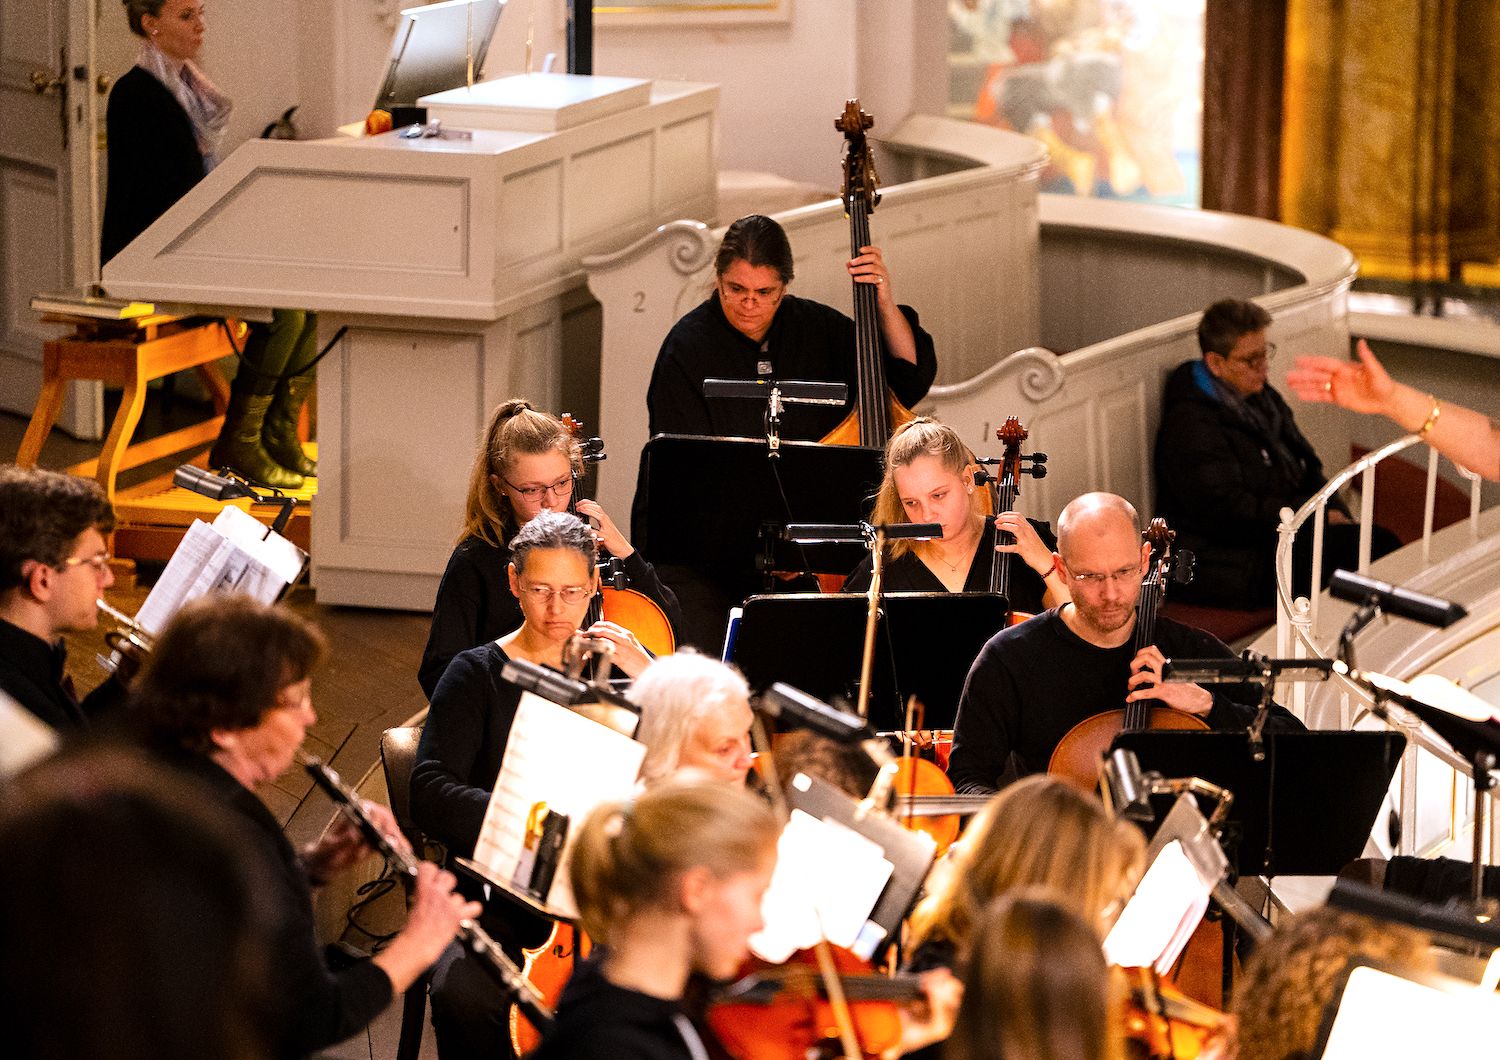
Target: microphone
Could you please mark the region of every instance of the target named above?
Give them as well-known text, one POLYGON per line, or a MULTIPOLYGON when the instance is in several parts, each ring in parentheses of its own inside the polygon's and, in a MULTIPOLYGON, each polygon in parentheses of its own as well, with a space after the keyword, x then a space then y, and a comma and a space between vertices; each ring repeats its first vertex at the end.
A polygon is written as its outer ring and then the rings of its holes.
POLYGON ((1388 583, 1340 569, 1334 572, 1328 590, 1336 598, 1362 605, 1373 603, 1386 614, 1410 619, 1423 624, 1444 628, 1467 616, 1467 610, 1457 603, 1392 585, 1388 583))
POLYGON ((189 464, 179 466, 174 472, 173 479, 174 484, 207 498, 220 502, 245 498, 258 499, 254 492, 241 483, 189 464))
POLYGON ((545 666, 523 660, 509 660, 504 665, 500 674, 504 680, 562 706, 571 706, 591 697, 589 686, 583 681, 572 679, 545 666))
POLYGON ((772 717, 783 718, 839 742, 849 743, 862 741, 875 735, 865 722, 856 715, 832 706, 792 686, 777 682, 761 695, 759 705, 761 710, 772 717))

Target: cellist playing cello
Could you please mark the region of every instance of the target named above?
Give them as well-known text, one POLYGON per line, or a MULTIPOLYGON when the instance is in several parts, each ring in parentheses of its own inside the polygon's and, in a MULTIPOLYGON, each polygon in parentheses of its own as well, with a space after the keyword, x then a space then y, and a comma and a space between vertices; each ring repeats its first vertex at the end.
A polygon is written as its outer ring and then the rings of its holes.
MULTIPOLYGON (((1043 771, 1059 742, 1079 721, 1129 702, 1152 701, 1201 718, 1212 728, 1230 730, 1248 727, 1256 715, 1260 691, 1252 686, 1161 683, 1165 658, 1232 658, 1234 653, 1210 633, 1161 617, 1156 620, 1153 642, 1137 650, 1133 644, 1143 577, 1149 566, 1149 548, 1143 545, 1136 510, 1120 496, 1090 492, 1072 501, 1059 517, 1057 565, 1072 601, 995 635, 981 651, 969 674, 959 706, 949 773, 958 792, 981 793, 999 789, 1003 778, 1043 771)), ((1274 704, 1265 731, 1300 731, 1304 726, 1285 709, 1274 704)))

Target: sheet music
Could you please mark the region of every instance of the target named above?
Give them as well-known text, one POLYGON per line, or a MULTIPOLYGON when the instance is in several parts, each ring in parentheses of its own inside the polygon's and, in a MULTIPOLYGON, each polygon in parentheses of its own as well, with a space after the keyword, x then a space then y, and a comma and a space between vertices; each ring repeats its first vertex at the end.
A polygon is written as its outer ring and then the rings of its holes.
POLYGON ((0 778, 14 775, 53 753, 60 741, 56 732, 5 692, 0 691, 0 778))
POLYGON ((1473 985, 1451 982, 1441 987, 1411 980, 1367 966, 1352 969, 1340 999, 1321 1057, 1325 1060, 1364 1060, 1371 1057, 1478 1056, 1494 1047, 1496 1028, 1500 1026, 1500 998, 1473 985))
POLYGON ((496 879, 509 880, 514 876, 532 806, 543 801, 550 810, 569 816, 568 833, 554 880, 545 904, 559 915, 571 919, 578 915, 566 866, 577 832, 589 812, 602 803, 631 797, 646 750, 645 746, 573 711, 528 692, 523 692, 473 857, 496 879))
POLYGON ((837 822, 817 818, 800 809, 793 809, 779 840, 777 865, 761 907, 766 927, 750 939, 751 952, 773 963, 783 963, 794 951, 815 945, 821 937, 843 948, 853 948, 894 868, 879 844, 837 822))
POLYGON ((267 528, 246 513, 228 505, 211 524, 196 519, 191 525, 135 618, 149 634, 158 635, 173 615, 188 602, 210 592, 241 592, 267 604, 274 603, 291 582, 295 581, 305 562, 305 553, 276 533, 263 540, 267 528))
POLYGON ((1155 966, 1159 974, 1167 973, 1207 910, 1210 891, 1189 859, 1180 841, 1172 840, 1158 853, 1103 944, 1105 955, 1111 965, 1128 968, 1155 966))

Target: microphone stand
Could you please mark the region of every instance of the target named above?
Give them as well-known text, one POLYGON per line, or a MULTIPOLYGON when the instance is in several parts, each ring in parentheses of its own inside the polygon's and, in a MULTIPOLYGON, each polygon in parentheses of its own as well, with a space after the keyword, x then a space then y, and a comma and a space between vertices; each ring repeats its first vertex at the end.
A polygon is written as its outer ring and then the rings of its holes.
MULTIPOLYGON (((487 932, 476 921, 464 920, 459 924, 459 936, 509 999, 526 1017, 539 1032, 545 1033, 553 1024, 553 1014, 536 988, 487 932)), ((296 756, 318 787, 330 797, 338 809, 358 830, 365 841, 399 873, 415 880, 420 862, 415 856, 398 848, 365 811, 358 796, 335 771, 315 757, 307 755, 299 749, 296 756)))

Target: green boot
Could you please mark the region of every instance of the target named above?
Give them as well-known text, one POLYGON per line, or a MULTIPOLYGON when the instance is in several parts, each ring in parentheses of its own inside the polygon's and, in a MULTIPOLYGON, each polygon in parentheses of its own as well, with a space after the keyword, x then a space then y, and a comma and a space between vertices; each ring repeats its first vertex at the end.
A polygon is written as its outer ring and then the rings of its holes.
MULTIPOLYGON (((273 396, 250 393, 250 387, 232 386, 231 397, 224 424, 219 437, 209 454, 210 468, 231 468, 256 484, 282 489, 297 489, 303 485, 303 476, 282 466, 267 453, 262 443, 263 424, 273 396)), ((234 382, 240 383, 238 374, 234 382)))
POLYGON ((316 475, 316 462, 306 455, 298 436, 298 423, 300 412, 314 384, 314 373, 310 370, 303 374, 282 380, 278 385, 264 423, 262 439, 266 453, 280 466, 305 476, 316 475))

